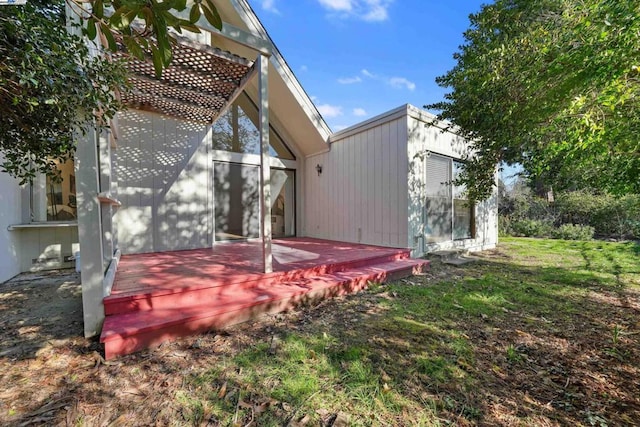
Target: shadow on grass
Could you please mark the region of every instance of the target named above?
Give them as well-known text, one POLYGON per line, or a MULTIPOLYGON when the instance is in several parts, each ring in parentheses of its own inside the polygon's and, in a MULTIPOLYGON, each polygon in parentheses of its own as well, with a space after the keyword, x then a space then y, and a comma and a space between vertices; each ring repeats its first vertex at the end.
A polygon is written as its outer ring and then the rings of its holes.
MULTIPOLYGON (((63 368, 48 399, 54 401, 60 393, 82 402, 85 412, 78 412, 89 423, 135 420, 131 424, 174 422, 228 424, 255 421, 256 425, 282 424, 308 418, 319 423, 345 412, 352 424, 375 425, 553 425, 632 425, 640 416, 640 350, 638 330, 639 299, 635 245, 612 257, 585 246, 586 260, 578 244, 552 243, 556 252, 547 254, 552 261, 531 265, 507 244, 495 257, 485 256, 480 263, 454 269, 434 262, 433 273, 382 286, 348 298, 324 302, 316 307, 233 329, 230 335, 209 334, 168 344, 160 349, 122 358, 117 364, 75 371, 63 368), (89 414, 87 408, 100 408, 101 415, 89 414), (239 344, 229 347, 224 343, 233 340, 239 344), (75 372, 84 378, 73 381, 75 372), (571 249, 576 253, 562 260, 571 249)), ((32 408, 34 412, 47 401, 41 399, 32 408)))

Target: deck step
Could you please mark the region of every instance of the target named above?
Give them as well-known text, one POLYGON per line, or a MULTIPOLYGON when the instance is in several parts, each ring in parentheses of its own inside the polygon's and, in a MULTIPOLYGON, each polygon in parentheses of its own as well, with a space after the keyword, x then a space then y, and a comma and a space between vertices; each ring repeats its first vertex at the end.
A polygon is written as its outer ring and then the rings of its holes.
POLYGON ((220 328, 252 319, 264 314, 285 311, 298 305, 340 295, 356 292, 367 287, 369 282, 383 282, 397 279, 426 271, 429 267, 429 261, 403 258, 326 273, 312 275, 306 274, 289 280, 255 283, 251 286, 229 286, 219 287, 218 292, 209 295, 209 299, 178 298, 179 303, 164 307, 154 306, 153 310, 131 311, 107 316, 103 328, 101 339, 105 346, 105 357, 109 359, 151 347, 174 338, 220 328))
MULTIPOLYGON (((309 268, 302 268, 289 271, 266 274, 259 273, 235 274, 229 278, 216 281, 203 281, 201 277, 195 276, 186 278, 181 275, 175 282, 169 281, 166 287, 156 287, 153 291, 124 293, 110 295, 104 299, 105 316, 141 311, 188 306, 199 303, 213 303, 219 299, 220 295, 225 293, 231 284, 236 288, 252 289, 261 286, 270 285, 275 282, 288 282, 315 277, 320 275, 337 273, 357 269, 368 266, 397 261, 409 258, 409 250, 400 250, 394 253, 374 256, 346 262, 338 262, 322 264, 309 268)), ((168 280, 166 275, 162 280, 168 280)))

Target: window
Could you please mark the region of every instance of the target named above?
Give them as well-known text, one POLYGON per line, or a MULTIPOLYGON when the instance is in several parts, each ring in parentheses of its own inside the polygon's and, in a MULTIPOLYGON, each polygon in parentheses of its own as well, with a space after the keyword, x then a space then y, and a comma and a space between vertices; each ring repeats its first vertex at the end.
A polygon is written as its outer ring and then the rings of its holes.
POLYGON ((220 162, 214 162, 214 188, 215 208, 214 212, 215 226, 215 241, 234 240, 260 237, 260 201, 259 196, 260 170, 259 166, 220 162))
MULTIPOLYGON (((213 141, 213 149, 248 154, 260 154, 260 138, 258 126, 258 108, 246 94, 242 93, 219 119, 212 125, 213 141)), ((269 132, 270 148, 269 152, 271 156, 294 161, 295 157, 274 129, 270 125, 269 132)))
MULTIPOLYGON (((462 185, 452 185, 453 191, 453 240, 472 238, 472 232, 473 214, 474 210, 473 205, 469 203, 466 191, 466 187, 462 185)), ((454 182, 458 177, 461 171, 462 163, 453 160, 452 179, 454 182)))
POLYGON ((469 203, 464 186, 453 185, 452 181, 456 179, 461 169, 461 163, 447 157, 431 154, 426 160, 426 177, 425 188, 426 192, 425 209, 425 234, 427 243, 436 243, 446 241, 473 238, 474 206, 469 203))
POLYGON ((42 176, 35 179, 31 188, 31 220, 35 222, 56 221, 75 221, 77 217, 76 186, 74 171, 74 161, 71 159, 63 163, 59 163, 57 167, 60 173, 56 178, 42 176))
POLYGON ((452 232, 452 195, 450 182, 451 180, 451 159, 441 156, 431 155, 426 160, 426 219, 425 224, 426 228, 425 232, 428 242, 433 243, 451 240, 452 232))

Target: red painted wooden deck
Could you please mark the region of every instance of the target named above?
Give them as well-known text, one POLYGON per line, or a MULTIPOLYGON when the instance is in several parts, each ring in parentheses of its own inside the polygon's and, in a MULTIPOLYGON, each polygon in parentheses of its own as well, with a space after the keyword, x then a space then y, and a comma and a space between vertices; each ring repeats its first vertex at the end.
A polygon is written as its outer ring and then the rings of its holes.
POLYGON ((263 274, 261 242, 240 242, 217 244, 214 248, 122 256, 111 295, 104 299, 106 317, 101 338, 107 358, 130 353, 172 338, 221 327, 253 318, 261 314, 282 311, 309 299, 320 299, 360 290, 370 281, 382 281, 410 275, 428 269, 428 261, 409 259, 409 250, 339 242, 307 238, 273 239, 273 273, 263 274))

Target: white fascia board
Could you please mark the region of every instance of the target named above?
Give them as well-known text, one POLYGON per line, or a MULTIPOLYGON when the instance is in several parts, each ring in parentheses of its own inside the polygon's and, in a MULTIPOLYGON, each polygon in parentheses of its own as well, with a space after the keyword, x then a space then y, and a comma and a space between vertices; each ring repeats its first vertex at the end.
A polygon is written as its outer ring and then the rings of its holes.
POLYGON ((404 116, 408 116, 429 125, 434 126, 442 130, 450 132, 457 135, 457 128, 446 121, 437 119, 437 116, 426 111, 418 108, 410 104, 406 104, 378 115, 335 133, 331 136, 330 141, 332 143, 353 135, 362 132, 390 121, 395 120, 404 116))
POLYGON ((442 130, 458 135, 459 133, 459 128, 456 126, 445 120, 438 120, 436 115, 409 104, 407 106, 407 111, 409 116, 424 123, 434 126, 442 130))
MULTIPOLYGON (((224 22, 220 30, 211 25, 203 15, 195 24, 200 29, 216 34, 247 47, 263 55, 270 56, 271 54, 271 44, 269 40, 263 37, 248 32, 224 22)), ((182 19, 189 20, 189 12, 186 10, 182 11, 174 11, 175 16, 182 19)))
POLYGON ((243 21, 248 26, 250 32, 254 32, 262 38, 267 39, 270 43, 272 56, 270 61, 282 78, 293 95, 316 128, 323 139, 328 142, 332 132, 317 108, 299 82, 264 27, 255 14, 249 5, 246 0, 230 0, 230 2, 243 21))
POLYGON ((385 123, 402 117, 408 115, 409 107, 412 107, 408 104, 406 104, 354 125, 335 133, 330 138, 330 143, 334 143, 353 135, 363 132, 367 130, 385 123))

